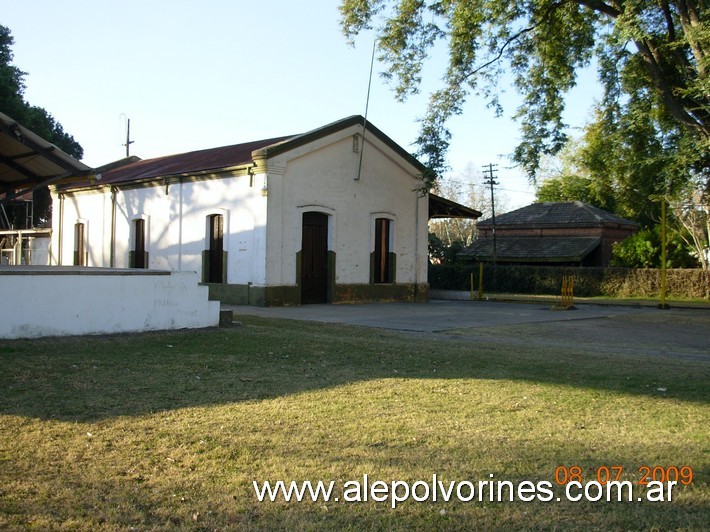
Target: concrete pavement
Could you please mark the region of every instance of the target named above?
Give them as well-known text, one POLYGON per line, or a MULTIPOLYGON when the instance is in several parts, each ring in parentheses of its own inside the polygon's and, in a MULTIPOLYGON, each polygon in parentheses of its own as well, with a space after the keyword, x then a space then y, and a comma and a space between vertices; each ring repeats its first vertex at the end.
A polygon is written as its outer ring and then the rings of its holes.
POLYGON ((553 310, 551 303, 541 302, 524 304, 507 302, 481 301, 432 300, 426 303, 386 303, 319 305, 306 305, 298 307, 260 307, 223 305, 222 309, 231 309, 235 316, 244 315, 335 323, 404 331, 439 333, 457 329, 484 327, 606 318, 623 315, 660 312, 656 309, 637 307, 614 307, 586 304, 577 306, 577 310, 553 310))

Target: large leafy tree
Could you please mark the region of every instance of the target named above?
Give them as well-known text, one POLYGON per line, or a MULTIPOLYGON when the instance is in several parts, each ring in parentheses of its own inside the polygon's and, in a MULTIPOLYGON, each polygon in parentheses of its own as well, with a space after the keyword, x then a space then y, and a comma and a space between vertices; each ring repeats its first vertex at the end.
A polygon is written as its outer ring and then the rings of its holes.
MULTIPOLYGON (((83 148, 73 137, 65 132, 62 127, 49 112, 40 107, 29 104, 24 98, 26 73, 13 64, 12 46, 15 42, 8 27, 0 25, 0 112, 6 114, 46 140, 54 144, 65 152, 77 159, 81 159, 83 155, 83 148)), ((35 221, 39 223, 48 221, 51 205, 47 187, 41 187, 34 192, 35 221)))
POLYGON ((661 202, 668 204, 669 258, 672 266, 687 267, 699 264, 707 270, 710 242, 708 234, 710 230, 708 184, 708 159, 710 155, 693 137, 691 133, 665 114, 662 109, 633 89, 633 80, 623 78, 627 91, 625 102, 613 108, 600 109, 579 140, 567 144, 558 157, 559 166, 551 171, 546 169, 547 179, 538 187, 537 196, 539 201, 558 201, 581 200, 640 222, 644 230, 616 250, 616 265, 647 267, 659 264, 661 241, 661 202))
MULTIPOLYGON (((567 91, 576 84, 576 72, 596 58, 605 93, 599 112, 617 126, 630 94, 634 104, 645 103, 660 119, 646 123, 653 128, 672 119, 676 133, 683 143, 693 143, 697 153, 707 153, 710 143, 710 29, 707 0, 529 0, 504 2, 497 0, 341 0, 341 22, 344 33, 351 41, 364 29, 376 28, 381 61, 388 65, 384 75, 394 81, 396 97, 402 99, 419 90, 424 65, 433 47, 441 40, 447 43, 449 61, 442 87, 431 94, 428 110, 421 121, 418 155, 424 158, 433 173, 426 177, 425 186, 431 186, 435 175, 445 169, 445 155, 450 138, 446 123, 451 116, 462 113, 465 100, 471 93, 482 97, 499 110, 498 86, 503 74, 510 74, 524 101, 515 114, 521 123, 522 139, 512 157, 534 178, 543 155, 556 153, 567 141, 562 115, 567 91)), ((701 156, 690 162, 696 167, 703 164, 701 156)), ((664 137, 654 128, 652 139, 664 137)), ((626 115, 633 121, 639 115, 626 115)))
POLYGON ((26 72, 22 71, 12 63, 13 59, 12 47, 14 40, 9 29, 0 24, 0 111, 8 115, 75 158, 80 159, 83 155, 83 149, 74 139, 71 135, 67 134, 53 116, 43 108, 31 105, 24 98, 26 72))

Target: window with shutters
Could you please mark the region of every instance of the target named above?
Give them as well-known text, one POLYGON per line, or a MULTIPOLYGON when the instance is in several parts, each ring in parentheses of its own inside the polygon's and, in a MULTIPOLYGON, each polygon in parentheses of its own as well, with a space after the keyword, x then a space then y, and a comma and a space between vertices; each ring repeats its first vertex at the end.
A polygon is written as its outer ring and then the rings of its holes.
POLYGON ((390 283, 394 282, 391 261, 392 260, 391 253, 391 236, 393 221, 386 218, 376 218, 375 223, 374 269, 373 278, 373 283, 390 283))
POLYGON ((85 223, 78 221, 74 227, 74 265, 81 266, 86 266, 86 258, 85 223))

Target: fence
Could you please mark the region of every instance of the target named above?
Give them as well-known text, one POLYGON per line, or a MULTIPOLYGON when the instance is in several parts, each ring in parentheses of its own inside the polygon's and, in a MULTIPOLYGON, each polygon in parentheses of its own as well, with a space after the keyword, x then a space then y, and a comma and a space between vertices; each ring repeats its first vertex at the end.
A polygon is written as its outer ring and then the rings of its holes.
POLYGON ((50 260, 51 229, 25 229, 23 230, 16 230, 0 231, 0 265, 48 265, 50 260))
MULTIPOLYGON (((556 267, 552 266, 496 266, 485 264, 483 270, 483 287, 486 292, 497 292, 542 295, 559 295, 564 276, 575 276, 574 295, 580 297, 592 297, 597 296, 655 298, 660 297, 661 285, 660 269, 592 268, 556 267)), ((672 298, 689 299, 710 299, 710 272, 698 269, 668 269, 667 274, 667 296, 672 298)), ((429 281, 431 289, 450 290, 471 290, 471 274, 473 274, 474 286, 477 290, 479 279, 479 264, 454 264, 452 265, 429 265, 429 281)))

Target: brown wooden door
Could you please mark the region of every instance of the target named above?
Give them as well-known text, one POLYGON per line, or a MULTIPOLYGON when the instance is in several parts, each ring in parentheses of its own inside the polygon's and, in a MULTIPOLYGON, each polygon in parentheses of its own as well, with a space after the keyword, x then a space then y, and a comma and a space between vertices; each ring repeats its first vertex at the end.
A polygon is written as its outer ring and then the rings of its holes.
POLYGON ((208 283, 223 283, 223 215, 211 215, 209 218, 209 264, 208 283))
POLYGON ((145 253, 145 219, 136 219, 134 222, 135 239, 133 268, 147 268, 145 253))
POLYGON ((301 270, 301 302, 304 304, 327 303, 328 281, 328 216, 324 214, 315 212, 308 212, 303 214, 302 235, 301 270))
POLYGON ((383 218, 376 218, 375 246, 374 283, 389 283, 392 281, 390 273, 390 228, 391 220, 383 218))

